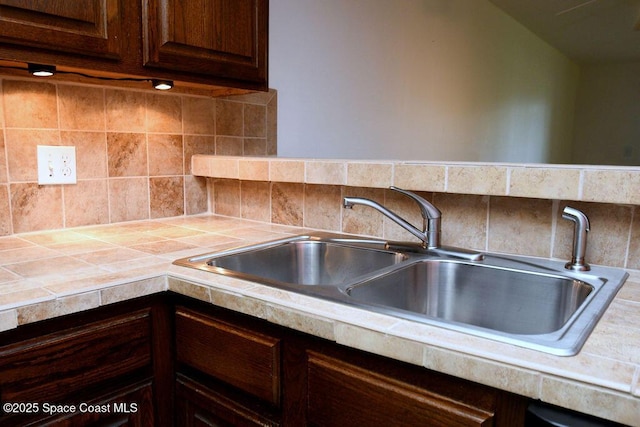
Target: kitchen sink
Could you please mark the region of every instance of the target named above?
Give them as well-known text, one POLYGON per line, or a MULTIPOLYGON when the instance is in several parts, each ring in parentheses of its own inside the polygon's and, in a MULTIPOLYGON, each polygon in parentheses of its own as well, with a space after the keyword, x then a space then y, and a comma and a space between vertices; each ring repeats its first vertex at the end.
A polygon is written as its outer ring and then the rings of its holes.
POLYGON ((514 334, 547 334, 561 329, 585 301, 594 289, 592 285, 577 279, 551 274, 533 273, 515 269, 473 264, 455 261, 428 260, 413 264, 390 273, 365 281, 347 289, 347 294, 359 302, 378 305, 410 313, 408 317, 423 316, 514 334))
POLYGON ((177 260, 175 264, 240 278, 413 321, 450 329, 553 354, 567 356, 578 352, 628 275, 621 269, 593 266, 590 271, 567 270, 562 261, 486 253, 474 260, 465 259, 413 245, 324 233, 309 235, 297 236, 270 242, 177 260))
POLYGON ((384 250, 384 243, 376 241, 305 236, 297 236, 263 244, 211 254, 185 260, 179 262, 190 264, 197 263, 204 269, 215 272, 232 275, 268 284, 283 285, 319 286, 323 285, 334 286, 351 283, 354 279, 406 260, 407 256, 397 251, 384 250))

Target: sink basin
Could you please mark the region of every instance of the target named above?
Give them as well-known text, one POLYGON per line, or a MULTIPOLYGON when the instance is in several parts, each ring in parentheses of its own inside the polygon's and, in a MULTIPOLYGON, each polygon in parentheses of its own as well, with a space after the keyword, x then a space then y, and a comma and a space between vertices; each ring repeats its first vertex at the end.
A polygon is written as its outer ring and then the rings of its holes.
POLYGON ((365 281, 348 289, 346 293, 359 302, 378 305, 452 322, 480 327, 511 334, 546 334, 560 330, 586 300, 594 287, 582 281, 557 275, 526 272, 514 269, 497 268, 485 265, 451 261, 431 261, 417 262, 388 274, 365 281))
POLYGON ((564 269, 564 262, 537 258, 488 254, 472 261, 452 256, 455 252, 423 250, 419 247, 370 239, 361 239, 326 233, 296 236, 280 240, 177 260, 174 264, 235 277, 404 319, 451 329, 465 333, 562 356, 574 355, 578 352, 628 275, 622 269, 594 266, 587 273, 564 269))
POLYGON ((190 262, 203 261, 212 271, 240 276, 252 280, 269 284, 284 284, 308 286, 328 285, 333 286, 348 283, 359 277, 406 260, 408 257, 400 252, 371 247, 372 242, 367 246, 364 242, 341 239, 315 239, 304 235, 294 238, 275 241, 264 245, 258 245, 204 256, 188 260, 190 262))

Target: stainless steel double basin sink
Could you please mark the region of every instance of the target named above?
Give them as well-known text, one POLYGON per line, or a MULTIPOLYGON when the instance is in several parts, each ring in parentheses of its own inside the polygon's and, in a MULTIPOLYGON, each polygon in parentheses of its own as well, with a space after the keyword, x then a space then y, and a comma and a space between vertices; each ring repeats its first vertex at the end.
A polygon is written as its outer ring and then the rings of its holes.
POLYGON ((487 254, 475 261, 439 254, 411 245, 389 245, 386 241, 352 238, 340 235, 319 233, 312 235, 302 235, 261 244, 177 260, 175 264, 235 277, 410 320, 438 326, 557 355, 570 356, 578 352, 628 275, 623 270, 605 267, 593 267, 588 273, 565 270, 563 262, 543 259, 487 254))

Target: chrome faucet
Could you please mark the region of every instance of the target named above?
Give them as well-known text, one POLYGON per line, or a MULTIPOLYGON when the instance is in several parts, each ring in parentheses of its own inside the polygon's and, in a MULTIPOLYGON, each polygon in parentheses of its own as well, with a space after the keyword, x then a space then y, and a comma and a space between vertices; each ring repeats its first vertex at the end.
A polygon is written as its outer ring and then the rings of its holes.
POLYGON ((343 204, 345 208, 350 209, 355 205, 361 205, 368 206, 377 210, 384 215, 421 240, 424 248, 432 249, 440 247, 440 224, 441 212, 433 205, 421 197, 414 193, 391 186, 390 189, 401 193, 413 199, 420 207, 423 220, 423 225, 422 230, 420 230, 401 217, 385 207, 369 199, 354 197, 344 197, 343 204))
POLYGON ((577 209, 566 206, 563 211, 562 218, 569 220, 575 223, 574 231, 572 256, 571 261, 566 264, 564 268, 576 271, 586 271, 590 270, 589 265, 585 262, 585 258, 587 241, 587 233, 590 229, 590 224, 586 215, 577 209))
POLYGON ((364 205, 375 209, 421 240, 423 248, 442 255, 454 256, 476 261, 484 258, 483 254, 458 248, 445 248, 441 246, 441 212, 432 204, 423 198, 412 192, 391 186, 390 189, 405 195, 412 199, 419 205, 423 220, 422 231, 401 217, 385 207, 369 199, 354 197, 344 197, 343 202, 344 208, 350 209, 355 205, 364 205))

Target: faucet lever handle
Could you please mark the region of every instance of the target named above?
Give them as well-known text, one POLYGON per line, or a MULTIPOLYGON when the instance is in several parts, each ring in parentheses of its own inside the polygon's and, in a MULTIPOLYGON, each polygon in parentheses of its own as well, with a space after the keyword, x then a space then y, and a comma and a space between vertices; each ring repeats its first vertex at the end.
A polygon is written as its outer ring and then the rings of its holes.
POLYGON ((390 189, 405 195, 413 199, 420 206, 421 210, 422 217, 426 220, 431 219, 437 219, 441 217, 441 211, 432 204, 420 196, 412 192, 393 186, 390 187, 390 189))

